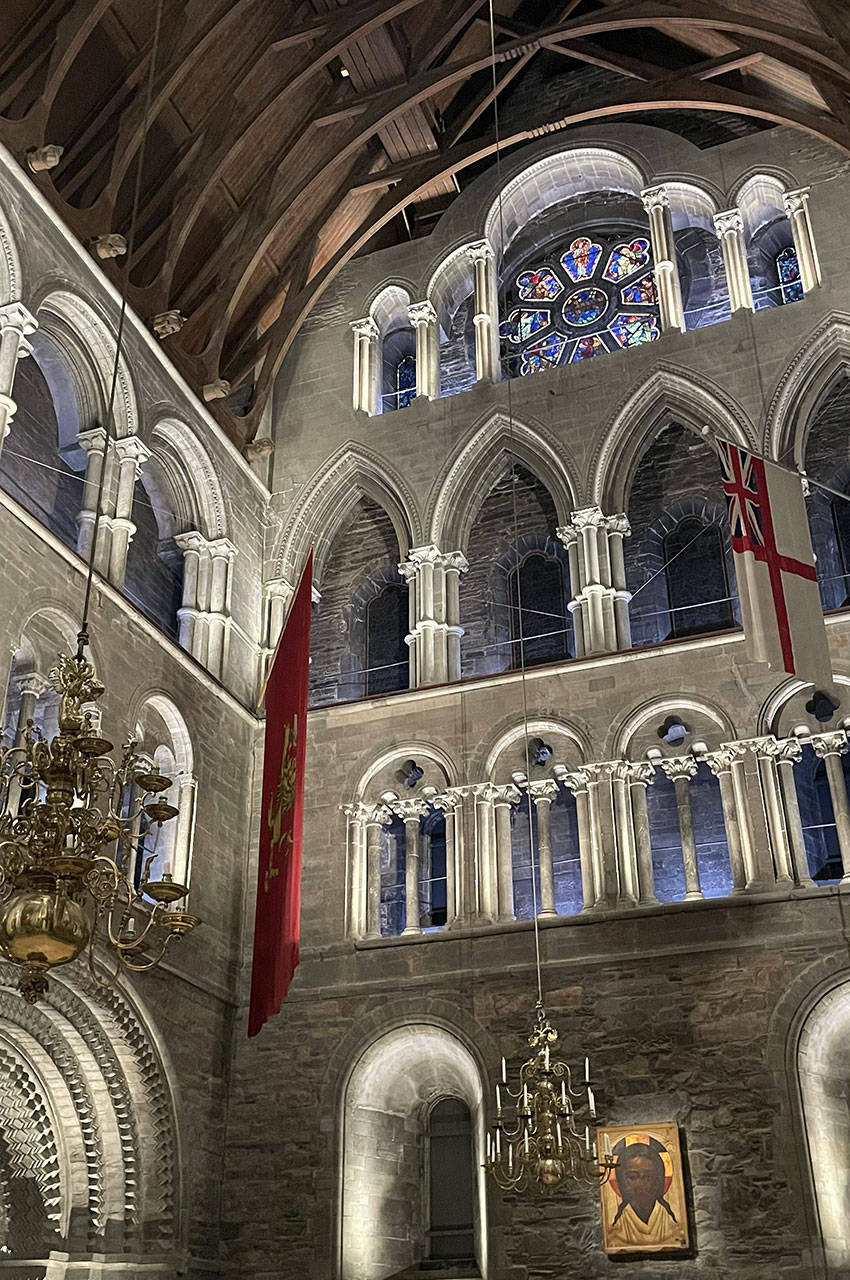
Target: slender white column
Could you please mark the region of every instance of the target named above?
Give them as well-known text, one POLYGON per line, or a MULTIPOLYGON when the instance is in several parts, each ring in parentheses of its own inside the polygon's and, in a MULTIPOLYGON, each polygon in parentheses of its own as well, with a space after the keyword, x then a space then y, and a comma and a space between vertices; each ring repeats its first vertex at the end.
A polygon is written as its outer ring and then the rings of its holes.
POLYGON ((498 919, 501 924, 515 920, 515 911, 511 827, 511 807, 520 801, 520 792, 514 786, 502 786, 492 788, 492 797, 495 813, 496 852, 499 908, 498 919))
POLYGON ((739 310, 754 311, 754 304, 744 238, 743 218, 740 209, 734 208, 714 214, 714 223, 721 245, 724 261, 730 305, 732 312, 739 310))
POLYGON ((114 585, 120 588, 124 582, 129 545, 135 532, 136 526, 132 519, 132 511, 135 485, 144 464, 150 456, 150 450, 136 435, 118 438, 113 444, 117 465, 117 491, 109 557, 109 578, 114 585))
POLYGON ((582 768, 572 773, 564 773, 561 777, 561 782, 574 794, 576 805, 580 867, 582 887, 583 911, 594 909, 597 898, 597 887, 595 881, 594 856, 590 817, 588 793, 588 775, 582 768))
POLYGON ((675 790, 685 879, 685 900, 701 899, 703 895, 701 888, 693 826, 689 787, 691 778, 695 777, 698 770, 697 761, 691 756, 683 756, 660 761, 660 767, 668 778, 673 781, 675 790))
POLYGON ((746 760, 749 749, 747 742, 722 743, 722 749, 730 751, 732 758, 731 775, 744 869, 746 890, 753 892, 758 891, 764 888, 747 798, 746 760))
POLYGON ((662 331, 685 331, 685 322, 667 188, 662 184, 643 189, 641 196, 650 221, 650 233, 662 331))
POLYGON ((652 857, 651 837, 647 806, 647 787, 653 780, 655 773, 653 765, 648 761, 629 762, 629 786, 638 880, 638 900, 641 906, 654 905, 658 902, 654 888, 654 871, 652 857))
POLYGON ((474 308, 476 377, 478 381, 496 381, 500 378, 498 344, 498 312, 494 271, 494 253, 489 241, 483 240, 467 247, 467 252, 473 264, 474 274, 474 308))
POLYGON ((794 878, 788 839, 785 824, 785 816, 780 795, 775 761, 781 748, 774 737, 768 736, 760 739, 752 740, 751 744, 757 755, 759 774, 773 859, 773 867, 776 883, 788 887, 794 883, 794 878))
POLYGON ((346 930, 349 937, 362 937, 366 934, 367 895, 366 822, 370 812, 369 806, 360 803, 342 807, 348 823, 348 876, 346 908, 346 930))
POLYGON ((371 808, 365 818, 366 838, 366 871, 367 875, 366 898, 366 937, 371 939, 380 937, 381 860, 381 841, 384 826, 390 821, 391 815, 389 809, 380 804, 371 808))
POLYGON ((616 829, 616 839, 618 863, 618 877, 620 888, 618 896, 618 906, 628 908, 636 905, 638 878, 635 840, 630 795, 631 767, 629 761, 618 761, 612 767, 612 783, 616 829))
POLYGON ((475 802, 475 844, 478 893, 477 894, 478 912, 485 922, 495 922, 498 912, 498 893, 496 871, 494 864, 495 826, 494 800, 496 788, 490 783, 473 785, 472 792, 475 802))
POLYGON ((588 796, 595 883, 597 892, 596 905, 605 908, 613 908, 617 906, 620 890, 616 843, 616 823, 612 787, 612 777, 618 762, 602 762, 583 766, 583 771, 588 775, 588 796))
POLYGON ((202 554, 206 554, 207 540, 196 530, 175 535, 174 539, 175 545, 183 552, 183 582, 181 607, 177 610, 178 624, 178 643, 188 652, 196 656, 196 633, 199 629, 197 623, 203 607, 200 596, 200 566, 202 554))
POLYGON ((557 795, 558 789, 557 783, 552 779, 545 779, 529 783, 528 790, 537 812, 537 852, 540 871, 540 900, 538 906, 538 914, 542 917, 553 917, 557 915, 555 900, 553 858, 551 842, 550 808, 553 798, 557 795))
POLYGON ((10 302, 0 307, 0 452, 10 428, 17 407, 13 397, 14 383, 18 360, 31 353, 30 345, 25 338, 39 327, 37 321, 21 302, 10 302))
POLYGON ((225 644, 231 587, 232 566, 237 552, 236 547, 226 539, 219 539, 208 543, 208 551, 211 558, 207 615, 207 644, 206 667, 215 678, 220 679, 224 668, 225 644))
POLYGON ((721 748, 705 757, 707 765, 718 781, 733 885, 732 894, 740 894, 745 890, 747 882, 741 843, 740 827, 734 787, 732 779, 733 754, 730 750, 721 748))
POLYGON ((811 737, 810 741, 815 753, 824 760, 827 776, 843 870, 842 884, 850 883, 850 807, 845 779, 840 757, 848 748, 847 734, 842 730, 811 737))
POLYGON ((574 621, 576 657, 630 647, 631 639, 628 607, 631 596, 626 587, 622 540, 632 531, 625 515, 604 516, 599 507, 589 507, 572 512, 570 525, 559 527, 556 533, 568 550, 573 597, 568 606, 574 621))
POLYGON ((814 888, 814 882, 810 874, 801 819, 794 770, 794 766, 802 759, 802 746, 798 740, 790 739, 778 743, 779 749, 776 759, 780 790, 785 814, 785 822, 795 880, 798 886, 806 888, 814 888))
POLYGON ((460 677, 460 639, 463 633, 458 617, 458 576, 469 567, 461 552, 443 553, 432 544, 411 549, 407 560, 398 565, 399 573, 409 583, 410 599, 410 631, 406 638, 411 653, 410 662, 412 687, 445 682, 460 677))
POLYGON ((361 411, 372 417, 378 412, 381 367, 380 334, 377 326, 370 316, 353 322, 350 326, 354 334, 353 391, 353 406, 356 411, 361 411))
POLYGON ((445 825, 446 873, 446 928, 450 927, 458 915, 462 914, 464 907, 464 880, 462 862, 462 795, 449 789, 444 795, 437 796, 432 800, 433 808, 443 810, 445 825))
POLYGON ((408 308, 408 315, 415 329, 416 351, 416 397, 431 400, 438 399, 440 394, 439 375, 439 333, 437 312, 428 300, 412 304, 408 308))
POLYGON ((174 820, 177 824, 173 857, 173 878, 180 883, 188 886, 191 881, 191 859, 195 822, 197 787, 196 779, 191 776, 180 776, 177 780, 177 798, 175 802, 180 814, 174 820))
POLYGON ((401 800, 393 803, 392 809, 402 819, 405 829, 405 902, 406 906, 404 935, 421 934, 420 917, 420 867, 421 857, 420 840, 421 836, 420 819, 428 813, 428 805, 422 800, 401 800))
MULTIPOLYGON (((105 430, 99 427, 79 433, 77 441, 86 454, 86 467, 80 511, 77 516, 77 551, 83 558, 88 559, 96 518, 101 475, 105 462, 107 439, 105 430)), ((109 531, 103 519, 99 525, 97 554, 95 558, 96 567, 102 568, 108 562, 109 546, 109 531)))
POLYGON ((790 222, 800 273, 800 280, 804 293, 809 292, 821 284, 821 270, 810 219, 809 202, 810 187, 806 187, 785 193, 783 199, 784 207, 790 222))

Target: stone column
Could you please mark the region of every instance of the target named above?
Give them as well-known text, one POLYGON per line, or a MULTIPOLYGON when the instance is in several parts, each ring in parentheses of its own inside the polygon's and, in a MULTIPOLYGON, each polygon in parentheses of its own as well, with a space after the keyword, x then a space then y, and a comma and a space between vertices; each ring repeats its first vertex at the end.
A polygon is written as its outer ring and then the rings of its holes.
POLYGON ((37 330, 38 322, 21 302, 15 301, 0 306, 0 451, 9 432, 17 406, 13 398, 14 384, 18 360, 30 354, 32 349, 25 337, 37 330))
POLYGON ((407 561, 398 564, 399 572, 409 585, 411 630, 406 639, 410 652, 411 687, 442 683, 460 677, 460 639, 463 633, 458 617, 458 578, 469 566, 461 552, 443 553, 432 544, 410 550, 407 561))
POLYGON ((582 769, 572 773, 563 773, 561 780, 573 793, 576 803, 580 866, 582 886, 583 911, 593 910, 599 895, 595 874, 595 863, 591 828, 588 791, 588 774, 582 769))
POLYGON ((617 905, 621 908, 634 907, 637 903, 637 885, 638 881, 635 840, 630 798, 631 767, 629 761, 618 761, 612 765, 612 784, 615 816, 619 890, 617 905))
POLYGON ((353 408, 373 417, 378 411, 381 371, 381 356, 380 333, 376 324, 370 316, 353 322, 350 326, 354 334, 353 391, 353 408))
POLYGON ((173 855, 173 875, 175 880, 189 887, 191 876, 191 859, 195 817, 197 785, 195 777, 182 775, 175 779, 177 796, 173 802, 179 810, 179 814, 173 821, 177 823, 173 855))
POLYGON ((593 861, 593 872, 596 895, 595 905, 602 908, 613 908, 617 905, 620 889, 617 862, 615 817, 613 808, 612 775, 617 762, 605 762, 585 765, 582 770, 588 777, 588 803, 593 861))
POLYGON ((473 785, 472 789, 475 805, 475 864, 477 884, 477 911, 483 923, 494 923, 498 913, 498 895, 494 861, 495 831, 495 817, 493 803, 496 788, 491 783, 473 785))
POLYGON ((850 883, 850 808, 844 774, 840 757, 848 748, 847 734, 842 730, 815 736, 809 740, 818 757, 824 759, 843 869, 842 884, 850 883))
POLYGON ((416 351, 416 397, 431 400, 439 398, 440 391, 439 342, 438 316, 431 302, 427 300, 412 304, 408 308, 408 315, 415 329, 416 351))
POLYGON ((368 893, 366 839, 366 824, 371 811, 363 802, 348 806, 342 806, 348 825, 348 882, 346 888, 346 929, 349 937, 363 937, 367 931, 367 903, 368 893))
POLYGON ((810 187, 806 187, 785 193, 783 199, 784 208, 790 222, 794 244, 800 272, 800 280, 804 293, 809 292, 821 284, 821 270, 810 219, 809 204, 810 187))
POLYGON ((183 554, 183 578, 181 607, 177 610, 178 626, 178 644, 193 656, 198 657, 196 645, 200 634, 198 619, 202 611, 201 592, 201 557, 207 555, 207 540, 196 530, 175 535, 174 542, 183 554))
POLYGON ((520 792, 513 786, 492 787, 492 797, 495 813, 496 851, 498 894, 498 922, 503 923, 512 922, 515 918, 511 824, 511 807, 520 801, 520 792))
POLYGON ((497 288, 495 277, 495 260, 492 247, 488 241, 483 240, 467 247, 467 253, 473 263, 474 277, 474 309, 476 376, 478 381, 495 381, 500 379, 499 355, 497 288))
POLYGON ((230 607, 232 568, 237 550, 229 540, 222 538, 208 543, 208 550, 211 558, 207 615, 207 644, 206 665, 209 672, 217 679, 221 679, 225 664, 229 614, 230 607))
POLYGON ((795 880, 798 886, 812 889, 815 885, 810 874, 800 813, 794 771, 794 766, 802 759, 802 745, 797 739, 790 739, 778 743, 778 751, 776 755, 776 764, 785 817, 785 823, 795 880))
POLYGON ((714 223, 721 245, 724 261, 730 305, 732 312, 739 310, 755 310, 744 238, 743 218, 739 209, 733 208, 714 215, 714 223))
POLYGON ((108 567, 111 536, 111 522, 105 515, 97 522, 99 492, 103 509, 103 497, 108 494, 108 476, 104 478, 103 488, 101 493, 101 476, 103 468, 107 465, 107 434, 101 426, 78 434, 78 443, 87 456, 81 508, 77 516, 77 551, 86 561, 90 553, 95 524, 98 523, 98 542, 95 558, 95 568, 105 576, 108 567))
POLYGON ((365 817, 366 845, 366 937, 372 939, 380 937, 381 863, 381 843, 383 828, 391 816, 389 809, 380 804, 369 809, 365 817))
POLYGON ((748 891, 759 891, 764 888, 762 870, 759 864, 759 857, 749 811, 745 762, 749 748, 747 742, 724 743, 721 749, 730 751, 732 757, 731 774, 742 856, 744 865, 745 884, 748 891))
POLYGON ((435 797, 432 803, 435 809, 443 810, 445 825, 446 871, 446 928, 450 927, 457 916, 462 914, 464 910, 463 873, 462 866, 462 824, 461 817, 462 795, 449 789, 444 795, 435 797))
POLYGON ((135 485, 144 464, 150 456, 150 450, 136 435, 118 438, 113 445, 117 464, 117 491, 109 557, 109 579, 116 587, 121 588, 124 582, 129 545, 137 527, 132 519, 132 513, 135 485))
POLYGON ((428 811, 428 805, 422 800, 403 800, 393 803, 393 811, 402 819, 405 829, 405 900, 406 906, 404 935, 421 934, 420 917, 420 820, 428 811))
POLYGON ((645 188, 641 193, 643 204, 649 216, 652 250, 662 332, 674 331, 684 331, 686 327, 681 292, 667 188, 663 184, 645 188))
POLYGON ((697 761, 691 756, 683 756, 660 761, 660 766, 665 774, 674 784, 682 849, 685 883, 685 900, 694 900, 703 898, 700 882, 693 826, 689 787, 691 779, 696 776, 698 769, 697 761))
POLYGON ((555 904, 553 857, 551 843, 550 812, 551 803, 558 791, 557 783, 551 778, 529 783, 528 790, 530 798, 534 803, 537 814, 537 850, 540 873, 540 901, 538 905, 538 914, 542 917, 554 917, 558 914, 555 904))
POLYGON ((622 539, 631 533, 626 515, 604 516, 599 507, 588 507, 572 513, 570 526, 558 527, 557 534, 568 550, 573 597, 568 606, 574 621, 576 656, 612 651, 629 647, 631 642, 628 606, 631 596, 626 589, 622 539))
POLYGON ((780 749, 778 742, 771 735, 758 739, 752 740, 751 744, 757 755, 759 775, 773 860, 773 868, 776 884, 790 887, 794 882, 789 845, 785 825, 785 815, 780 795, 775 761, 780 749))
POLYGON ((654 891, 654 873, 650 832, 647 805, 647 787, 654 777, 655 771, 654 766, 648 761, 629 762, 629 786, 637 868, 638 890, 638 902, 642 906, 655 905, 659 902, 654 891))
POLYGON ((282 630, 288 604, 295 590, 286 578, 267 579, 263 585, 264 614, 263 625, 263 644, 261 649, 259 678, 261 685, 267 674, 271 658, 277 645, 282 630))
POLYGON ((732 894, 740 894, 745 890, 747 882, 741 843, 740 827, 734 787, 732 779, 733 754, 730 750, 722 748, 705 756, 706 764, 718 781, 733 885, 732 894))

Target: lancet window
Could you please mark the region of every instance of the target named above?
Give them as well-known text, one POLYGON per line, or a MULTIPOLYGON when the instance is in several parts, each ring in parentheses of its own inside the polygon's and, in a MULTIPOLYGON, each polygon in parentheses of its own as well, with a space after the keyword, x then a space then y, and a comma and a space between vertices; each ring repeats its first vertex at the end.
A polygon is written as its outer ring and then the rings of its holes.
POLYGON ((641 233, 625 237, 612 234, 604 236, 577 236, 567 247, 529 266, 517 275, 506 305, 507 317, 500 329, 509 373, 523 376, 561 364, 566 364, 656 339, 660 331, 658 302, 649 238, 641 233))
POLYGON ((775 260, 780 289, 782 304, 802 300, 804 295, 799 264, 796 251, 793 246, 788 246, 778 253, 775 260))
POLYGON ((563 566, 559 561, 533 552, 511 571, 509 580, 512 651, 512 666, 518 668, 555 660, 568 655, 563 566))
POLYGON ((663 546, 672 636, 677 638, 725 629, 734 625, 730 592, 720 528, 693 517, 680 520, 664 539, 663 546))

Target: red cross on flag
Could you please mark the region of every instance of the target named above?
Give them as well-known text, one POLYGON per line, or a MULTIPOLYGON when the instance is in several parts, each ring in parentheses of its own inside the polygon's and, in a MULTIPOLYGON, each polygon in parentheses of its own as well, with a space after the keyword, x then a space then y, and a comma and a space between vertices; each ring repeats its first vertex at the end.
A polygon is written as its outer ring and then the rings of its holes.
POLYGON ((773 670, 786 672, 814 685, 816 690, 832 690, 833 678, 801 478, 797 473, 758 456, 726 440, 717 440, 727 504, 738 589, 748 646, 754 660, 767 662, 773 670))

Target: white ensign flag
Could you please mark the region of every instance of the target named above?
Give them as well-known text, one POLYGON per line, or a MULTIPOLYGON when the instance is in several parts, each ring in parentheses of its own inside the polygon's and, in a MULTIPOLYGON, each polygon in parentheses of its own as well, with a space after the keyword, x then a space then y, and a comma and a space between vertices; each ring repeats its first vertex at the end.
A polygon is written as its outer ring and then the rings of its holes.
POLYGON ((813 683, 816 690, 832 690, 833 678, 801 479, 797 473, 753 454, 726 440, 717 440, 727 501, 735 568, 747 642, 754 659, 768 662, 771 668, 813 683))

